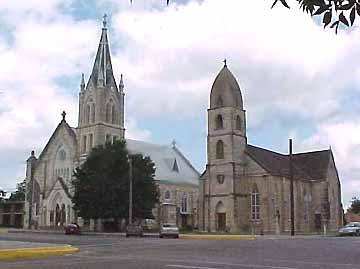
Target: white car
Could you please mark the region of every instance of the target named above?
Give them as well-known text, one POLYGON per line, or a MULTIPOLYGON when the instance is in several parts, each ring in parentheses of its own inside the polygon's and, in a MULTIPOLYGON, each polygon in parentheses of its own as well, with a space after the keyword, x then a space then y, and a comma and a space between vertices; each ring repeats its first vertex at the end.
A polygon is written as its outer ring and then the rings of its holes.
POLYGON ((176 224, 167 223, 163 223, 160 228, 159 235, 160 238, 167 237, 179 238, 179 230, 176 224))
POLYGON ((345 235, 349 235, 360 236, 360 222, 351 222, 347 224, 339 230, 339 234, 340 236, 345 235))

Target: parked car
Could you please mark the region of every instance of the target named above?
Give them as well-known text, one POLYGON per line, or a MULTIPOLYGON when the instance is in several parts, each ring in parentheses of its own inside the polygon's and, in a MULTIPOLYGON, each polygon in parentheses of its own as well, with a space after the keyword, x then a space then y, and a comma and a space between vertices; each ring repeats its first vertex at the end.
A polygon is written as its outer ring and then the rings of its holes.
POLYGON ((126 228, 126 237, 133 236, 137 236, 142 237, 143 235, 143 229, 141 225, 139 224, 128 224, 126 228))
POLYGON ((360 222, 351 222, 347 224, 339 230, 339 235, 342 236, 347 235, 360 236, 360 222))
POLYGON ((66 235, 71 234, 81 234, 81 230, 79 225, 75 223, 71 223, 73 224, 66 224, 64 227, 64 231, 66 235))
POLYGON ((161 238, 166 237, 170 237, 179 238, 179 230, 176 224, 166 223, 165 223, 160 226, 159 237, 161 238))

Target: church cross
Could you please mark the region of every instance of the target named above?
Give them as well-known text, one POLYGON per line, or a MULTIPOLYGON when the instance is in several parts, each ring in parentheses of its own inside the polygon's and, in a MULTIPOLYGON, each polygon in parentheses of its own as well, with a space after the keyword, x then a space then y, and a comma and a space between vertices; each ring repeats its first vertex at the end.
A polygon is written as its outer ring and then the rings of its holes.
POLYGON ((107 14, 104 14, 103 17, 103 27, 106 28, 107 22, 107 14))
POLYGON ((62 120, 65 121, 66 113, 64 110, 61 115, 62 116, 62 120))
POLYGON ((223 61, 224 63, 224 67, 227 67, 227 62, 226 57, 223 61))

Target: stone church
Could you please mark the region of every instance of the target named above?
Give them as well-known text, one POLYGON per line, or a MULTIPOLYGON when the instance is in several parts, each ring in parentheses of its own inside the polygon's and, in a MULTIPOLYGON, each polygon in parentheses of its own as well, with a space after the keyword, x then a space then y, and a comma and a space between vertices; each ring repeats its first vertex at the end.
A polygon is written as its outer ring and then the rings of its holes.
POLYGON ((260 234, 265 233, 288 233, 291 227, 290 204, 290 174, 293 179, 294 228, 296 233, 306 233, 336 231, 342 224, 342 210, 340 182, 331 149, 319 151, 291 154, 291 175, 290 171, 290 155, 282 154, 248 144, 246 129, 246 118, 241 91, 237 81, 227 66, 225 60, 225 64, 215 79, 210 94, 210 107, 208 111, 207 163, 205 172, 200 176, 199 215, 199 228, 210 232, 223 231, 260 234))
MULTIPOLYGON (((86 159, 92 148, 107 142, 112 142, 117 139, 125 139, 124 116, 124 84, 122 74, 118 85, 114 77, 107 33, 106 21, 104 20, 101 36, 91 74, 86 85, 83 74, 81 80, 79 96, 79 110, 78 125, 75 129, 66 122, 66 112, 62 113, 62 119, 53 133, 48 142, 37 158, 33 151, 27 161, 26 175, 27 191, 26 195, 24 228, 58 228, 68 223, 77 222, 91 230, 103 230, 102 221, 78 219, 72 207, 71 199, 73 191, 71 182, 74 169, 82 164, 86 159)), ((199 173, 175 145, 157 145, 141 141, 126 139, 129 152, 134 154, 139 153, 149 157, 154 161, 156 169, 155 176, 160 195, 160 201, 153 213, 157 224, 164 222, 176 223, 180 226, 198 226, 197 205, 198 201, 199 173)))

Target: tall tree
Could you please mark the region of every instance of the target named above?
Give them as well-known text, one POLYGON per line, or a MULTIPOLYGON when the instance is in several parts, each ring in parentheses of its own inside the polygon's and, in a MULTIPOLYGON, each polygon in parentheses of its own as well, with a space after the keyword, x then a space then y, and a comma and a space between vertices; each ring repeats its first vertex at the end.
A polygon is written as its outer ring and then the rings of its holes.
POLYGON ((93 149, 87 159, 82 166, 75 171, 73 183, 74 188, 74 195, 72 199, 74 205, 74 209, 78 211, 78 215, 86 219, 93 218, 113 218, 116 222, 121 218, 128 218, 129 196, 129 158, 132 158, 133 168, 133 217, 140 219, 153 217, 151 211, 158 199, 157 187, 154 181, 155 168, 153 162, 147 157, 143 157, 141 154, 129 156, 125 141, 117 141, 112 144, 108 143, 103 146, 99 146, 93 149))
POLYGON ((10 201, 25 201, 26 183, 24 179, 22 182, 17 184, 17 190, 14 192, 12 192, 9 198, 10 201))
POLYGON ((360 214, 360 199, 359 199, 355 197, 353 197, 351 203, 351 204, 347 211, 352 213, 359 214, 360 214))

